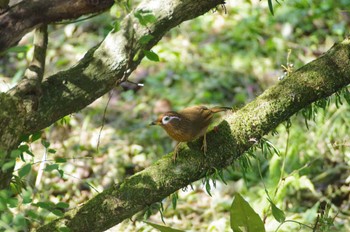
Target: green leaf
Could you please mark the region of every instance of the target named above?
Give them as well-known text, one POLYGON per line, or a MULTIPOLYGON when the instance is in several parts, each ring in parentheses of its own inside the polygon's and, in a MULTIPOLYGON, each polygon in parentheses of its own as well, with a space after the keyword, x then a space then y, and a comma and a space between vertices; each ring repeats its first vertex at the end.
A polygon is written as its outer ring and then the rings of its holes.
POLYGON ((42 132, 43 131, 39 131, 34 133, 31 135, 31 142, 33 142, 41 138, 42 132))
POLYGON ((20 136, 20 141, 23 142, 28 142, 29 140, 29 136, 31 135, 25 134, 20 136))
POLYGON ((13 160, 14 161, 10 161, 3 164, 1 170, 2 168, 3 173, 4 172, 9 169, 10 169, 15 166, 15 161, 13 160))
POLYGON ((350 105, 350 93, 348 89, 346 88, 344 88, 343 95, 344 98, 349 105, 350 105))
POLYGON ((0 149, 0 161, 1 159, 0 164, 2 164, 4 159, 5 159, 7 153, 4 151, 0 149))
POLYGON ((268 0, 268 6, 270 11, 273 16, 274 14, 273 5, 272 4, 272 0, 268 0))
POLYGON ((159 212, 161 216, 161 221, 162 219, 163 224, 165 224, 163 212, 164 212, 164 209, 162 204, 161 202, 161 207, 159 208, 159 212))
POLYGON ((156 224, 149 222, 145 221, 143 221, 147 224, 151 226, 156 229, 157 229, 162 232, 184 232, 186 231, 171 228, 171 227, 164 226, 162 225, 156 224))
POLYGON ((8 212, 4 213, 1 214, 1 219, 0 217, 1 222, 8 224, 12 223, 13 219, 13 215, 14 216, 12 213, 8 212))
POLYGON ((144 53, 147 58, 152 61, 158 62, 159 60, 159 56, 155 53, 152 51, 147 50, 143 50, 144 53))
POLYGON ((176 209, 178 197, 177 192, 176 192, 172 194, 172 206, 174 210, 176 209))
POLYGON ((272 214, 277 221, 281 223, 284 222, 286 217, 285 216, 284 212, 280 209, 268 198, 268 200, 270 203, 272 211, 272 214))
MULTIPOLYGON (((34 157, 34 154, 28 149, 29 150, 25 151, 25 153, 33 157, 34 157)), ((23 157, 23 154, 22 155, 23 157)))
POLYGON ((113 26, 114 32, 118 32, 120 29, 120 22, 119 21, 115 21, 113 26))
POLYGON ((61 210, 57 209, 54 209, 50 210, 50 212, 57 216, 62 217, 64 214, 61 210))
POLYGON ((218 175, 221 181, 226 185, 227 185, 227 183, 224 178, 223 171, 222 169, 217 171, 216 169, 218 175))
POLYGON ((48 153, 50 153, 55 154, 56 152, 56 150, 54 149, 48 149, 48 153))
POLYGON ((70 121, 70 116, 68 116, 70 115, 66 116, 62 118, 58 121, 59 124, 64 125, 69 125, 70 121))
POLYGON ((339 108, 342 104, 343 106, 343 103, 341 99, 341 97, 338 91, 337 93, 336 91, 335 95, 335 99, 336 107, 339 108))
POLYGON ((22 46, 18 46, 12 47, 7 50, 7 52, 20 53, 26 53, 30 48, 30 46, 26 45, 22 46))
POLYGON ((70 232, 71 230, 67 227, 61 227, 57 230, 59 230, 59 232, 70 232))
POLYGON ((54 170, 58 170, 58 166, 59 168, 58 164, 50 164, 52 165, 47 165, 44 170, 45 171, 49 172, 54 170))
POLYGON ((38 202, 32 205, 51 211, 55 206, 54 203, 50 202, 38 202))
POLYGON ((151 23, 152 23, 156 22, 157 18, 155 17, 156 16, 150 13, 146 14, 143 16, 143 18, 146 23, 146 24, 151 23))
POLYGON ((139 41, 141 45, 142 43, 143 45, 148 43, 150 40, 154 38, 154 36, 150 35, 145 35, 141 37, 139 41))
POLYGON ((138 11, 134 13, 134 15, 139 21, 141 25, 146 26, 146 25, 145 21, 144 21, 142 16, 140 12, 141 11, 138 11))
POLYGON ((205 185, 206 191, 208 194, 208 195, 212 196, 210 190, 211 192, 210 180, 211 179, 207 178, 206 179, 205 185))
POLYGON ((32 197, 31 199, 32 193, 33 192, 26 190, 28 191, 24 191, 22 195, 23 203, 23 204, 27 204, 32 202, 32 197))
POLYGON ((13 179, 11 185, 11 189, 14 194, 20 194, 24 188, 25 190, 26 188, 26 186, 22 179, 18 176, 17 175, 13 175, 13 179))
POLYGON ((66 163, 67 161, 65 158, 57 157, 55 160, 56 163, 66 163))
POLYGON ((25 152, 29 150, 29 146, 25 144, 26 145, 22 145, 17 148, 23 152, 25 152))
POLYGON ((260 232, 265 232, 264 224, 259 216, 243 198, 239 193, 236 193, 230 209, 230 221, 231 227, 234 232, 239 232, 243 231, 239 228, 241 227, 245 228, 245 231, 260 232))
POLYGON ((48 148, 50 146, 50 142, 47 141, 43 139, 44 140, 41 140, 42 145, 46 148, 48 148))
POLYGON ((18 171, 18 174, 21 179, 22 178, 28 174, 29 174, 29 173, 31 170, 32 165, 30 163, 25 165, 18 171))
POLYGON ((14 149, 16 150, 12 150, 10 156, 12 157, 10 158, 15 158, 19 157, 22 153, 23 152, 19 149, 14 149))
POLYGON ((148 219, 152 214, 152 212, 150 208, 146 208, 148 209, 146 210, 144 216, 144 220, 148 219))
POLYGON ((59 169, 57 169, 59 173, 61 178, 63 178, 64 172, 63 170, 59 169))
POLYGON ((6 203, 8 204, 10 208, 14 208, 18 206, 18 199, 16 198, 7 198, 9 199, 5 199, 6 203))
POLYGON ((280 156, 280 152, 269 140, 265 139, 264 140, 264 141, 266 144, 270 154, 273 155, 271 151, 271 147, 272 149, 277 156, 280 156))
POLYGON ((23 214, 17 214, 13 220, 13 224, 18 227, 20 228, 24 228, 27 227, 27 223, 23 214))
POLYGON ((154 14, 150 11, 139 10, 134 13, 134 16, 138 19, 140 24, 144 26, 147 26, 147 24, 156 22, 157 19, 156 18, 154 14))
POLYGON ((20 157, 23 162, 26 162, 24 158, 23 152, 22 154, 21 152, 20 157))
POLYGON ((69 208, 69 204, 64 202, 60 202, 56 204, 56 207, 59 208, 63 209, 68 208, 69 208))
POLYGON ((29 210, 26 212, 29 217, 33 219, 38 220, 40 219, 40 216, 37 214, 38 213, 32 210, 29 210))

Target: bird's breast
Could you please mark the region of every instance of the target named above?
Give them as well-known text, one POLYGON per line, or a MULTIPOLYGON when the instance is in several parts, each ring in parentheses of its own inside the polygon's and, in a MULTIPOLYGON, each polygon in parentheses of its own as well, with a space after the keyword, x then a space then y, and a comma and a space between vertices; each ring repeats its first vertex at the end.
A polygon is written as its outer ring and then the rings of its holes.
POLYGON ((179 142, 187 142, 192 141, 201 136, 205 133, 208 126, 208 124, 198 124, 195 122, 188 121, 184 124, 184 119, 181 123, 171 124, 164 126, 163 127, 169 136, 175 140, 179 142))
POLYGON ((177 128, 173 129, 164 128, 170 137, 175 140, 179 142, 187 142, 191 141, 195 139, 195 135, 194 137, 190 132, 191 131, 187 131, 176 129, 177 128))

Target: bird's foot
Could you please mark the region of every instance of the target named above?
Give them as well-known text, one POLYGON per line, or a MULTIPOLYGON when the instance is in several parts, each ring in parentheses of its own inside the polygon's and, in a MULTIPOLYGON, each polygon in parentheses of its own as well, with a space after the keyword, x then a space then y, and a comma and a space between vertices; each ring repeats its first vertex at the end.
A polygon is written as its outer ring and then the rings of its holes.
POLYGON ((180 142, 175 146, 175 148, 173 154, 173 162, 176 163, 176 160, 178 153, 180 142))
POLYGON ((173 162, 176 163, 177 153, 177 151, 174 151, 173 154, 173 162))

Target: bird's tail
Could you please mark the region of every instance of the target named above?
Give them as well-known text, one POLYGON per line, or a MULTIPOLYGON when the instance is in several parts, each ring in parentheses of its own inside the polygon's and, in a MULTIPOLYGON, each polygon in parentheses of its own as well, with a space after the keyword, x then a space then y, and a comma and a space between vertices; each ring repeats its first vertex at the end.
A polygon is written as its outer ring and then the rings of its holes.
POLYGON ((229 107, 216 106, 209 109, 214 113, 225 111, 229 110, 233 110, 231 109, 233 108, 229 107))

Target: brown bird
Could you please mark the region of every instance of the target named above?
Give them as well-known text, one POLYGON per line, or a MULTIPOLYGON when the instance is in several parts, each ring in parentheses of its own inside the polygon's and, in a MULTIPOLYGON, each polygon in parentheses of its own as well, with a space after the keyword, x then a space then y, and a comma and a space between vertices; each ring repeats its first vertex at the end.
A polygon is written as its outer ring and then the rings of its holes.
POLYGON ((207 129, 211 122, 215 113, 224 111, 232 109, 228 107, 222 107, 218 106, 216 107, 208 108, 204 106, 193 106, 184 109, 178 112, 170 111, 160 115, 157 120, 152 122, 151 125, 160 125, 168 134, 172 138, 178 142, 175 148, 173 158, 175 162, 177 156, 179 144, 182 142, 187 142, 192 141, 202 136, 204 136, 202 149, 206 155, 207 148, 206 137, 206 133, 207 129))

